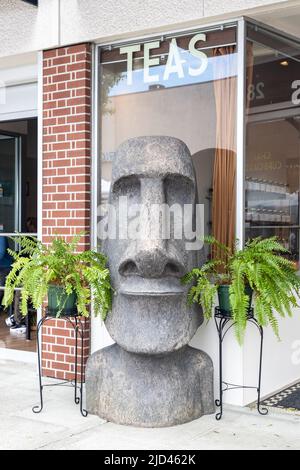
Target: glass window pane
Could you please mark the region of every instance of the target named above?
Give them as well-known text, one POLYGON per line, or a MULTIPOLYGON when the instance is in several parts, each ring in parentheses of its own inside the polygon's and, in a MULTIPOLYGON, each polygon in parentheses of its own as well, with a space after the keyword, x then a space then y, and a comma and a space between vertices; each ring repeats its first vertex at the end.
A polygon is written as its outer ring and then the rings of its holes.
POLYGON ((16 224, 16 196, 15 192, 16 186, 15 187, 16 171, 16 154, 17 150, 15 138, 4 135, 0 135, 0 210, 0 233, 3 232, 12 233, 17 229, 16 224))
POLYGON ((268 237, 275 235, 279 237, 284 245, 291 253, 290 258, 299 263, 299 233, 300 121, 300 51, 299 44, 290 40, 256 27, 249 25, 248 30, 247 59, 247 127, 246 150, 246 190, 245 229, 246 240, 258 236, 268 237))
POLYGON ((204 204, 205 212, 205 234, 213 232, 221 241, 232 244, 235 232, 236 102, 236 76, 237 72, 236 27, 231 26, 222 30, 187 35, 179 37, 152 41, 149 46, 145 43, 133 44, 131 49, 127 46, 126 53, 119 47, 101 50, 99 70, 100 82, 100 174, 98 180, 101 184, 101 193, 98 198, 98 204, 102 204, 102 211, 98 209, 99 221, 103 213, 103 205, 107 200, 110 187, 112 167, 117 147, 129 138, 140 136, 163 135, 179 138, 187 145, 191 153, 196 174, 199 203, 204 204), (148 46, 150 50, 149 60, 146 58, 148 46))

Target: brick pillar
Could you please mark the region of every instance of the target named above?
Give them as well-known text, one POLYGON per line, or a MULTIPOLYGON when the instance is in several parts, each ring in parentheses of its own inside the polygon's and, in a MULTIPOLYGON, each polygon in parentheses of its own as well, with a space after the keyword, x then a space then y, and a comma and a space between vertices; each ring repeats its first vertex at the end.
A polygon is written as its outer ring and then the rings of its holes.
MULTIPOLYGON (((43 60, 43 190, 42 236, 44 243, 49 243, 53 237, 57 234, 69 239, 76 233, 83 231, 90 231, 90 205, 91 201, 90 188, 91 158, 91 48, 90 44, 80 44, 52 50, 44 51, 43 60)), ((72 328, 64 319, 55 319, 44 326, 42 334, 42 363, 44 375, 61 379, 72 379, 74 375, 73 357, 75 340, 72 328)), ((85 363, 89 353, 89 321, 86 321, 84 351, 79 351, 80 355, 84 354, 85 363)), ((80 249, 89 248, 89 235, 82 240, 80 249)))

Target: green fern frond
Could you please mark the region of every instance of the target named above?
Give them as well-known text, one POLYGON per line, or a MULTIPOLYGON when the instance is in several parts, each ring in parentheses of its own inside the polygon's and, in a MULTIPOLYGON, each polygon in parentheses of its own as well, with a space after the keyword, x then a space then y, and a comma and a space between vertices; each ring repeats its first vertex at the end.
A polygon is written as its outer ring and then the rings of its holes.
POLYGON ((292 315, 292 308, 297 307, 299 303, 300 279, 295 269, 293 262, 284 257, 290 253, 283 246, 276 236, 268 238, 257 237, 247 242, 242 250, 237 249, 238 243, 233 253, 229 248, 225 247, 212 237, 204 237, 208 244, 217 246, 228 257, 224 259, 216 259, 209 261, 202 266, 195 268, 184 276, 184 283, 194 283, 188 294, 188 303, 196 302, 202 305, 205 317, 209 319, 212 315, 213 300, 219 285, 226 281, 230 286, 229 293, 233 319, 235 323, 235 331, 238 342, 242 344, 244 337, 249 309, 249 298, 245 291, 247 284, 253 290, 255 301, 255 316, 259 325, 264 327, 270 324, 275 334, 279 339, 279 329, 276 314, 283 318, 292 315), (222 266, 224 273, 218 272, 218 266, 222 266))
POLYGON ((53 284, 63 286, 66 294, 76 293, 78 314, 89 317, 89 306, 93 298, 95 309, 95 314, 100 314, 104 320, 111 307, 112 301, 112 290, 109 271, 107 267, 107 259, 103 254, 89 250, 78 252, 78 244, 85 233, 83 232, 74 236, 70 243, 60 237, 54 238, 50 246, 46 246, 32 237, 17 236, 13 238, 19 247, 19 252, 10 251, 14 261, 6 279, 4 296, 2 303, 7 308, 13 301, 15 288, 21 287, 21 311, 23 315, 27 314, 29 301, 36 309, 42 306, 48 291, 49 286, 53 284))

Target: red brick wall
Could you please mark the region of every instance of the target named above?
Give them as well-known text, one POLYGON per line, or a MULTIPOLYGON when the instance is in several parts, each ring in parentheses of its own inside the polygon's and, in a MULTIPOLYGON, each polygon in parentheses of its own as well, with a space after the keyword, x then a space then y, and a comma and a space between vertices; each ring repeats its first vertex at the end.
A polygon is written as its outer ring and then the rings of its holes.
MULTIPOLYGON (((54 377, 59 379, 74 380, 74 373, 75 369, 74 365, 75 349, 75 332, 72 324, 64 319, 51 319, 43 326, 42 337, 42 361, 43 375, 49 377, 54 377)), ((90 347, 90 323, 89 319, 82 319, 82 327, 84 336, 83 349, 83 355, 84 367, 88 358, 90 347)), ((79 375, 78 379, 80 382, 82 346, 80 335, 78 335, 78 363, 77 372, 79 375)), ((84 377, 84 369, 83 374, 84 377)))
MULTIPOLYGON (((91 128, 91 44, 80 44, 52 50, 44 51, 43 60, 43 190, 42 237, 44 243, 49 243, 56 234, 63 236, 70 240, 72 235, 81 231, 90 231, 90 214, 91 128)), ((42 361, 43 371, 45 375, 62 379, 69 379, 74 377, 73 355, 74 351, 74 334, 71 327, 67 325, 66 320, 61 319, 52 321, 43 327, 42 338, 42 361)), ((85 362, 89 352, 89 322, 86 322, 86 337, 84 351, 85 362)), ((81 239, 80 249, 89 248, 89 235, 81 239)))

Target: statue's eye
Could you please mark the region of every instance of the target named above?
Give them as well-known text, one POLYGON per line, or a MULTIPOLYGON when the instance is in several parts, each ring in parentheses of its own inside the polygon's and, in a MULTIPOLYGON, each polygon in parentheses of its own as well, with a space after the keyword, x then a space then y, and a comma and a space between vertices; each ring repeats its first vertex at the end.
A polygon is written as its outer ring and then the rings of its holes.
POLYGON ((133 176, 129 176, 127 177, 123 177, 118 180, 114 183, 112 191, 113 197, 127 196, 129 198, 138 198, 140 195, 140 181, 137 177, 133 176))
POLYGON ((165 201, 169 204, 177 203, 182 204, 188 204, 194 202, 195 193, 195 189, 193 181, 188 178, 181 175, 168 175, 164 180, 165 201))

